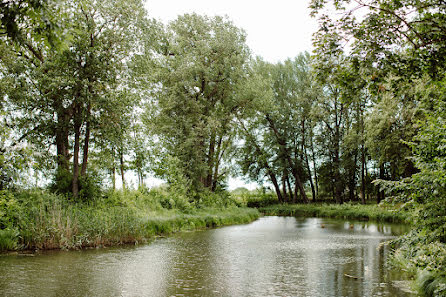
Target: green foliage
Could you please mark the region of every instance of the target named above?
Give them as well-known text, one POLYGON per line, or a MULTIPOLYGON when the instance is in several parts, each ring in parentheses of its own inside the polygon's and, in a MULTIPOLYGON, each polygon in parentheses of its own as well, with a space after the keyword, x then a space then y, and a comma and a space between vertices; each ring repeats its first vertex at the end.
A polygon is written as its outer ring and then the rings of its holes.
POLYGON ((196 202, 196 206, 199 208, 207 208, 211 207, 224 208, 238 207, 242 205, 238 200, 233 198, 228 192, 224 191, 210 192, 209 190, 208 192, 204 191, 204 192, 199 193, 199 197, 196 202))
POLYGON ((257 190, 257 191, 250 192, 237 195, 237 199, 242 201, 247 207, 256 208, 258 208, 276 204, 279 202, 276 195, 274 193, 268 192, 262 192, 257 190))
POLYGON ((446 296, 446 277, 438 277, 431 273, 425 271, 421 272, 417 279, 416 283, 419 295, 425 297, 442 297, 446 296))
POLYGON ((311 74, 310 57, 308 53, 303 53, 292 59, 287 59, 284 63, 271 64, 258 59, 252 63, 252 73, 247 88, 257 88, 245 92, 245 96, 251 92, 253 99, 245 107, 239 117, 239 122, 243 143, 238 152, 238 163, 241 173, 253 180, 263 182, 265 179, 272 183, 280 201, 287 201, 296 200, 297 196, 301 196, 303 201, 307 200, 303 184, 308 180, 312 181, 312 173, 309 167, 307 150, 313 141, 313 126, 310 114, 318 91, 311 74), (287 182, 293 190, 282 197, 280 190, 280 182, 284 188, 287 182))
POLYGON ((132 99, 136 96, 129 96, 128 69, 125 64, 131 58, 133 50, 137 45, 142 28, 147 25, 142 1, 137 0, 123 1, 119 0, 101 1, 92 0, 72 1, 9 1, 0 5, 2 18, 1 31, 5 30, 7 37, 1 39, 0 79, 2 83, 1 94, 2 110, 8 111, 2 116, 18 137, 9 143, 13 144, 9 150, 23 143, 34 150, 36 155, 41 155, 40 151, 47 152, 54 152, 51 158, 57 166, 57 174, 63 174, 56 177, 55 182, 62 182, 57 187, 59 192, 68 192, 65 175, 71 171, 72 192, 75 197, 79 196, 80 186, 79 176, 84 177, 84 188, 92 183, 86 182, 89 152, 98 147, 97 143, 116 142, 110 130, 121 131, 122 125, 134 105, 132 99), (49 38, 55 32, 64 46, 56 46, 49 38), (56 21, 61 32, 40 26, 51 27, 56 21), (47 150, 50 145, 55 145, 55 149, 47 150), (4 23, 4 18, 13 17, 4 23))
POLYGON ((148 104, 144 120, 148 130, 161 148, 158 150, 159 154, 155 156, 159 160, 170 154, 179 160, 179 165, 182 167, 182 173, 190 184, 191 191, 201 191, 204 188, 215 191, 229 170, 222 165, 232 150, 235 128, 233 121, 235 112, 245 102, 237 95, 246 76, 245 65, 250 55, 245 43, 245 34, 228 20, 221 17, 206 17, 188 13, 171 22, 167 27, 160 30, 161 37, 158 45, 152 49, 139 61, 145 68, 146 65, 154 65, 145 70, 150 73, 149 79, 153 90, 153 100, 148 104), (151 50, 156 51, 157 56, 151 54, 151 50))
POLYGON ((386 222, 410 222, 410 214, 398 209, 387 208, 380 205, 365 205, 345 203, 341 205, 333 204, 319 204, 297 205, 292 205, 282 204, 263 207, 259 208, 259 211, 267 215, 296 216, 323 217, 327 217, 348 219, 371 220, 386 222))
POLYGON ((414 229, 410 234, 397 240, 398 246, 393 259, 403 268, 417 274, 420 293, 427 296, 445 296, 445 285, 444 267, 446 235, 446 166, 445 141, 446 137, 445 112, 445 59, 446 5, 438 1, 385 0, 363 1, 356 1, 354 8, 349 0, 318 1, 312 0, 311 5, 314 15, 320 14, 320 28, 315 37, 317 60, 324 62, 342 54, 344 40, 349 40, 351 60, 357 65, 360 74, 366 82, 365 87, 373 100, 374 105, 367 121, 367 146, 371 155, 380 167, 380 180, 375 182, 390 195, 389 200, 405 202, 407 207, 411 208, 413 213, 414 229), (339 14, 328 16, 322 10, 331 4, 339 14))
POLYGON ((54 178, 49 187, 50 191, 51 191, 58 194, 67 194, 71 192, 72 188, 72 173, 67 170, 58 168, 55 175, 54 174, 54 178))
POLYGON ((143 242, 157 235, 164 235, 183 230, 188 230, 249 222, 257 218, 260 214, 256 210, 235 207, 229 203, 220 207, 215 205, 223 205, 221 200, 217 201, 213 198, 209 198, 206 208, 204 204, 199 209, 186 208, 174 202, 170 205, 164 205, 171 196, 169 192, 161 189, 156 189, 148 191, 112 191, 105 193, 101 198, 87 203, 79 201, 69 201, 63 196, 37 190, 14 193, 2 191, 0 198, 1 224, 0 229, 0 250, 21 249, 69 249, 129 243, 143 242))
POLYGON ((166 199, 163 203, 163 207, 170 208, 179 208, 184 210, 191 207, 189 200, 193 200, 197 194, 192 190, 191 185, 191 180, 185 176, 183 167, 179 159, 175 157, 168 155, 160 162, 155 170, 156 174, 160 177, 164 178, 167 182, 168 186, 168 190, 170 194, 167 201, 166 199))
POLYGON ((12 228, 16 223, 22 210, 20 205, 12 193, 6 190, 2 190, 0 193, 0 229, 12 228))
POLYGON ((437 241, 432 242, 430 234, 424 230, 419 230, 415 229, 407 234, 393 241, 392 244, 396 249, 391 257, 390 262, 393 266, 406 271, 410 273, 416 280, 415 284, 418 291, 421 296, 445 296, 446 290, 446 245, 437 241))
POLYGON ((102 184, 97 174, 91 173, 81 176, 81 177, 79 181, 79 196, 76 198, 85 201, 89 201, 99 199, 101 196, 103 191, 102 188, 102 184))
POLYGON ((18 230, 12 229, 0 229, 0 251, 7 250, 14 250, 18 248, 19 234, 18 230))

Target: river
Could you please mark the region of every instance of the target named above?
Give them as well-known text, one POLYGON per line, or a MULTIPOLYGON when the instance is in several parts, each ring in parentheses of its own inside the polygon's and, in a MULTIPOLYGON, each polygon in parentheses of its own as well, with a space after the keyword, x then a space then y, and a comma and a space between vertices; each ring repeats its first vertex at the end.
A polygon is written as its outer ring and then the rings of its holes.
POLYGON ((380 244, 407 230, 407 226, 313 218, 275 217, 268 216, 246 225, 233 226, 209 230, 182 233, 166 238, 159 238, 145 245, 76 251, 59 251, 45 252, 29 255, 0 255, 0 296, 219 296, 359 296, 413 296, 401 289, 404 280, 398 272, 387 270, 385 264, 390 249, 385 245, 379 248, 380 244))

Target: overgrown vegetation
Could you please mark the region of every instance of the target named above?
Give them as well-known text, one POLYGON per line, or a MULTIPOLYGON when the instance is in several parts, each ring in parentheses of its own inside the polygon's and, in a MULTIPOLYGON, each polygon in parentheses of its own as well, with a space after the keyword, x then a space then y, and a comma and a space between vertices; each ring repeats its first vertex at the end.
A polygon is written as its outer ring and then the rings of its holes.
POLYGON ((314 217, 323 217, 347 219, 367 220, 371 220, 383 222, 406 223, 411 222, 410 213, 399 208, 390 207, 386 207, 382 205, 366 205, 345 203, 341 205, 333 204, 279 204, 259 208, 260 212, 266 215, 291 216, 314 217))
POLYGON ((104 193, 104 196, 88 203, 68 201, 64 196, 52 194, 39 190, 25 191, 13 194, 4 191, 0 193, 0 250, 41 249, 71 249, 104 246, 128 243, 138 243, 145 242, 156 236, 165 235, 184 230, 192 230, 234 224, 248 223, 258 218, 259 214, 257 210, 238 207, 238 203, 228 198, 223 199, 226 206, 215 207, 218 198, 213 196, 213 208, 208 201, 194 205, 182 203, 176 200, 163 189, 155 189, 147 192, 133 191, 124 192, 120 191, 104 193))

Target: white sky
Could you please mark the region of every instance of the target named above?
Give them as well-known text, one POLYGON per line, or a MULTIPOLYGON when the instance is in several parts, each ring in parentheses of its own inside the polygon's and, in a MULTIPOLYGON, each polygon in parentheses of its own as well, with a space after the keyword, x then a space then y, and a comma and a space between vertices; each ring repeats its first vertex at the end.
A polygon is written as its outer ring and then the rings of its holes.
POLYGON ((247 43, 254 55, 262 56, 266 61, 276 62, 297 56, 300 52, 307 51, 311 52, 312 48, 311 40, 312 34, 317 28, 317 21, 310 17, 309 0, 277 0, 273 1, 231 0, 146 0, 146 8, 149 12, 149 16, 160 20, 165 23, 175 19, 178 15, 194 12, 200 14, 212 16, 217 15, 227 15, 233 21, 236 26, 245 30, 247 34, 247 43))
MULTIPOLYGON (((300 52, 307 51, 312 52, 312 35, 317 29, 317 21, 310 17, 309 0, 278 0, 272 1, 230 0, 146 0, 146 7, 150 17, 161 20, 164 24, 185 13, 195 13, 209 16, 220 15, 227 15, 237 27, 244 29, 247 34, 247 43, 254 56, 260 56, 268 62, 277 62, 297 56, 300 52)), ((258 186, 254 183, 246 183, 240 178, 229 178, 229 190, 244 186, 251 190, 258 186)), ((159 184, 160 180, 153 178, 148 178, 147 182, 150 187, 159 184)))

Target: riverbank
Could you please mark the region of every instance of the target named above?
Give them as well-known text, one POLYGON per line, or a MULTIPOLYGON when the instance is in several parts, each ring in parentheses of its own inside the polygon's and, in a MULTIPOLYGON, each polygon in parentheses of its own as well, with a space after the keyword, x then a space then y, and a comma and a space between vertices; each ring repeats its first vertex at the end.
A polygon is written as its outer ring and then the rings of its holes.
POLYGON ((406 211, 378 205, 366 205, 345 203, 341 205, 335 204, 278 204, 257 208, 260 212, 266 215, 286 216, 309 217, 321 217, 347 219, 364 220, 372 220, 380 222, 403 223, 409 223, 409 213, 406 211))
POLYGON ((249 223, 260 216, 259 212, 255 209, 244 208, 231 204, 224 206, 186 206, 175 208, 173 201, 166 200, 160 193, 142 193, 137 191, 124 193, 115 193, 104 199, 88 203, 68 201, 65 197, 40 191, 33 191, 16 195, 4 192, 0 198, 1 223, 0 234, 0 251, 23 250, 77 249, 125 244, 133 244, 145 242, 157 236, 165 236, 176 232, 209 228, 228 225, 249 223))

